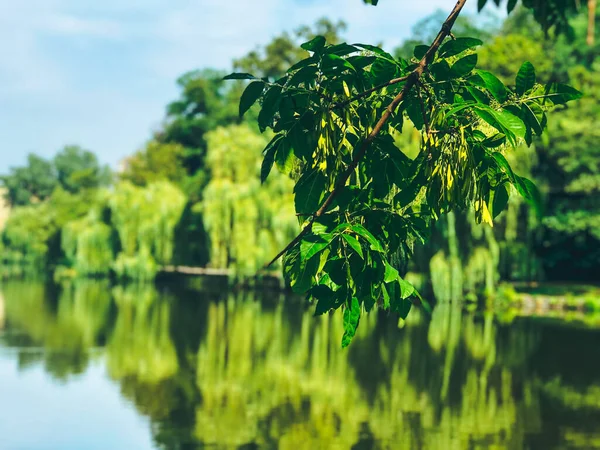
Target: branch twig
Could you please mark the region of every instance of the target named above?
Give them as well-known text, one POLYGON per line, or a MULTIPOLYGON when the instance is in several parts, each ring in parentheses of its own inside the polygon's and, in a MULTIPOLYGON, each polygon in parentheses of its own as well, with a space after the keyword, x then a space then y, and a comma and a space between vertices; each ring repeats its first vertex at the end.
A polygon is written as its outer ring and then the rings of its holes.
POLYGON ((337 108, 343 107, 358 99, 365 97, 374 92, 388 86, 407 81, 411 74, 404 76, 392 79, 386 82, 366 90, 347 100, 334 104, 332 109, 337 108))
POLYGON ((265 266, 269 267, 289 250, 295 246, 311 229, 315 219, 323 215, 344 186, 371 144, 379 134, 397 107, 403 100, 412 87, 416 84, 427 66, 433 59, 435 54, 445 38, 450 34, 453 25, 464 6, 467 0, 458 0, 455 6, 443 24, 439 32, 429 48, 414 70, 406 77, 406 83, 401 90, 391 102, 375 125, 373 129, 362 143, 358 151, 336 184, 333 190, 327 197, 320 207, 309 220, 308 224, 304 227, 296 237, 265 266))

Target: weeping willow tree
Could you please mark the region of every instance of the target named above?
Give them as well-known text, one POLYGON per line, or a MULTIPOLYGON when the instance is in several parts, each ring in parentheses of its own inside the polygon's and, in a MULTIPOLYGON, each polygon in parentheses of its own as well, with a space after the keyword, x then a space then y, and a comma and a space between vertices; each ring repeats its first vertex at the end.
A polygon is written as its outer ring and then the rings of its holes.
MULTIPOLYGON (((114 248, 112 236, 112 229, 102 218, 105 202, 104 200, 99 207, 92 208, 85 217, 69 222, 63 227, 61 235, 61 245, 66 259, 76 276, 105 276, 109 274, 114 258, 114 248)), ((58 270, 54 276, 60 275, 58 270)), ((106 198, 108 194, 101 195, 106 198)))
POLYGON ((150 280, 154 278, 159 266, 170 263, 173 255, 174 239, 174 233, 183 211, 186 203, 186 197, 177 187, 167 181, 159 181, 150 184, 146 187, 138 187, 128 182, 121 183, 116 187, 109 200, 112 224, 117 231, 120 241, 120 250, 114 263, 113 268, 119 278, 124 278, 142 280, 150 280))
POLYGON ((3 277, 12 276, 20 276, 27 273, 31 274, 40 273, 45 268, 48 261, 50 246, 50 239, 58 231, 54 222, 54 214, 51 207, 46 203, 40 203, 14 209, 6 222, 2 235, 4 243, 1 265, 3 277))
MULTIPOLYGON (((270 257, 290 239, 299 230, 293 207, 292 187, 293 183, 289 178, 281 174, 274 174, 262 187, 260 182, 261 152, 267 141, 246 125, 235 125, 214 130, 207 134, 208 149, 207 158, 207 165, 211 172, 211 179, 204 192, 202 207, 203 217, 210 242, 210 263, 212 267, 232 269, 239 274, 246 275, 254 273, 268 261, 270 257)), ((281 166, 285 166, 289 161, 278 161, 281 166)))

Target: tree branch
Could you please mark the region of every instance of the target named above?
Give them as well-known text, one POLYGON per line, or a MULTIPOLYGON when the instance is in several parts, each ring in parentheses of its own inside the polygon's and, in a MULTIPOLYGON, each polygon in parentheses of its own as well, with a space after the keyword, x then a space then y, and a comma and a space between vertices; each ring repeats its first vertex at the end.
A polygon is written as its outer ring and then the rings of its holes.
POLYGON ((386 82, 372 88, 368 89, 345 101, 334 104, 332 109, 337 108, 343 107, 358 99, 365 97, 374 92, 388 86, 407 81, 411 74, 404 76, 392 79, 386 82))
POLYGON ((327 197, 321 206, 310 219, 308 223, 292 241, 269 262, 265 267, 269 267, 289 250, 295 246, 311 229, 315 219, 323 215, 336 197, 345 185, 348 179, 356 168, 371 144, 379 134, 393 113, 422 75, 426 67, 433 59, 438 49, 444 40, 450 33, 453 25, 464 6, 467 0, 458 0, 453 9, 443 24, 439 32, 424 56, 419 62, 417 66, 406 78, 406 83, 401 90, 391 102, 375 125, 373 129, 362 143, 358 151, 336 184, 333 190, 327 197))

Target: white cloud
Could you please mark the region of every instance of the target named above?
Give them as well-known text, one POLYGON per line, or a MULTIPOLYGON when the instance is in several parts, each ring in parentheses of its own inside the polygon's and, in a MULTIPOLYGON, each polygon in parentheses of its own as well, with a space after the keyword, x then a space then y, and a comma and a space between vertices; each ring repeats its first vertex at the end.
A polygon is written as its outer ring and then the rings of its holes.
POLYGON ((343 19, 348 24, 347 37, 350 42, 384 43, 389 50, 410 34, 410 28, 418 20, 440 8, 448 11, 454 4, 454 0, 382 0, 377 7, 365 6, 361 0, 260 0, 113 0, 93 1, 71 0, 0 0, 0 100, 3 106, 0 112, 0 148, 11 148, 10 152, 0 150, 0 174, 30 150, 49 156, 65 143, 74 142, 99 152, 103 160, 114 164, 125 155, 132 152, 150 136, 152 128, 161 121, 165 104, 177 95, 174 79, 185 71, 205 67, 228 69, 232 60, 269 41, 275 35, 302 25, 311 25, 319 18, 326 16, 333 20, 343 19))

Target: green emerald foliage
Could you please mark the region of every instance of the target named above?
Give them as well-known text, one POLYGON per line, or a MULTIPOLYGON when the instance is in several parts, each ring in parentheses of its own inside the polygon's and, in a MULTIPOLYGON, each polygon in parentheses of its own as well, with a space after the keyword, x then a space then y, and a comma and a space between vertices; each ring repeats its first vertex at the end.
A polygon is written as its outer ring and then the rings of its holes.
POLYGON ((542 134, 547 122, 546 115, 549 109, 580 97, 581 93, 568 86, 556 83, 539 84, 532 63, 525 62, 515 76, 515 86, 508 86, 490 72, 478 70, 475 49, 483 43, 475 38, 448 38, 434 55, 429 54, 426 68, 416 84, 410 86, 398 107, 355 164, 355 160, 377 121, 404 85, 405 79, 427 52, 430 46, 417 45, 412 62, 395 57, 377 47, 363 44, 328 45, 323 37, 318 36, 302 45, 309 56, 293 66, 278 80, 258 80, 248 74, 233 74, 228 78, 253 80, 246 88, 240 102, 240 115, 259 101, 258 125, 261 130, 271 129, 275 135, 264 151, 261 180, 266 181, 274 164, 295 181, 294 202, 300 224, 310 229, 283 255, 283 273, 294 291, 305 294, 314 302, 316 316, 342 308, 344 321, 343 347, 349 345, 356 333, 361 314, 377 307, 391 310, 405 319, 414 303, 425 304, 418 291, 402 277, 402 259, 410 256, 416 242, 424 242, 433 222, 452 210, 473 209, 477 222, 493 225, 493 219, 506 208, 510 194, 516 191, 540 211, 540 195, 532 182, 515 174, 504 155, 522 142, 531 144, 532 136, 542 134), (394 139, 406 121, 412 122, 422 137, 419 155, 408 157, 394 139), (355 166, 346 183, 339 185, 343 173, 355 166), (333 191, 335 196, 325 209, 323 204, 333 191))

